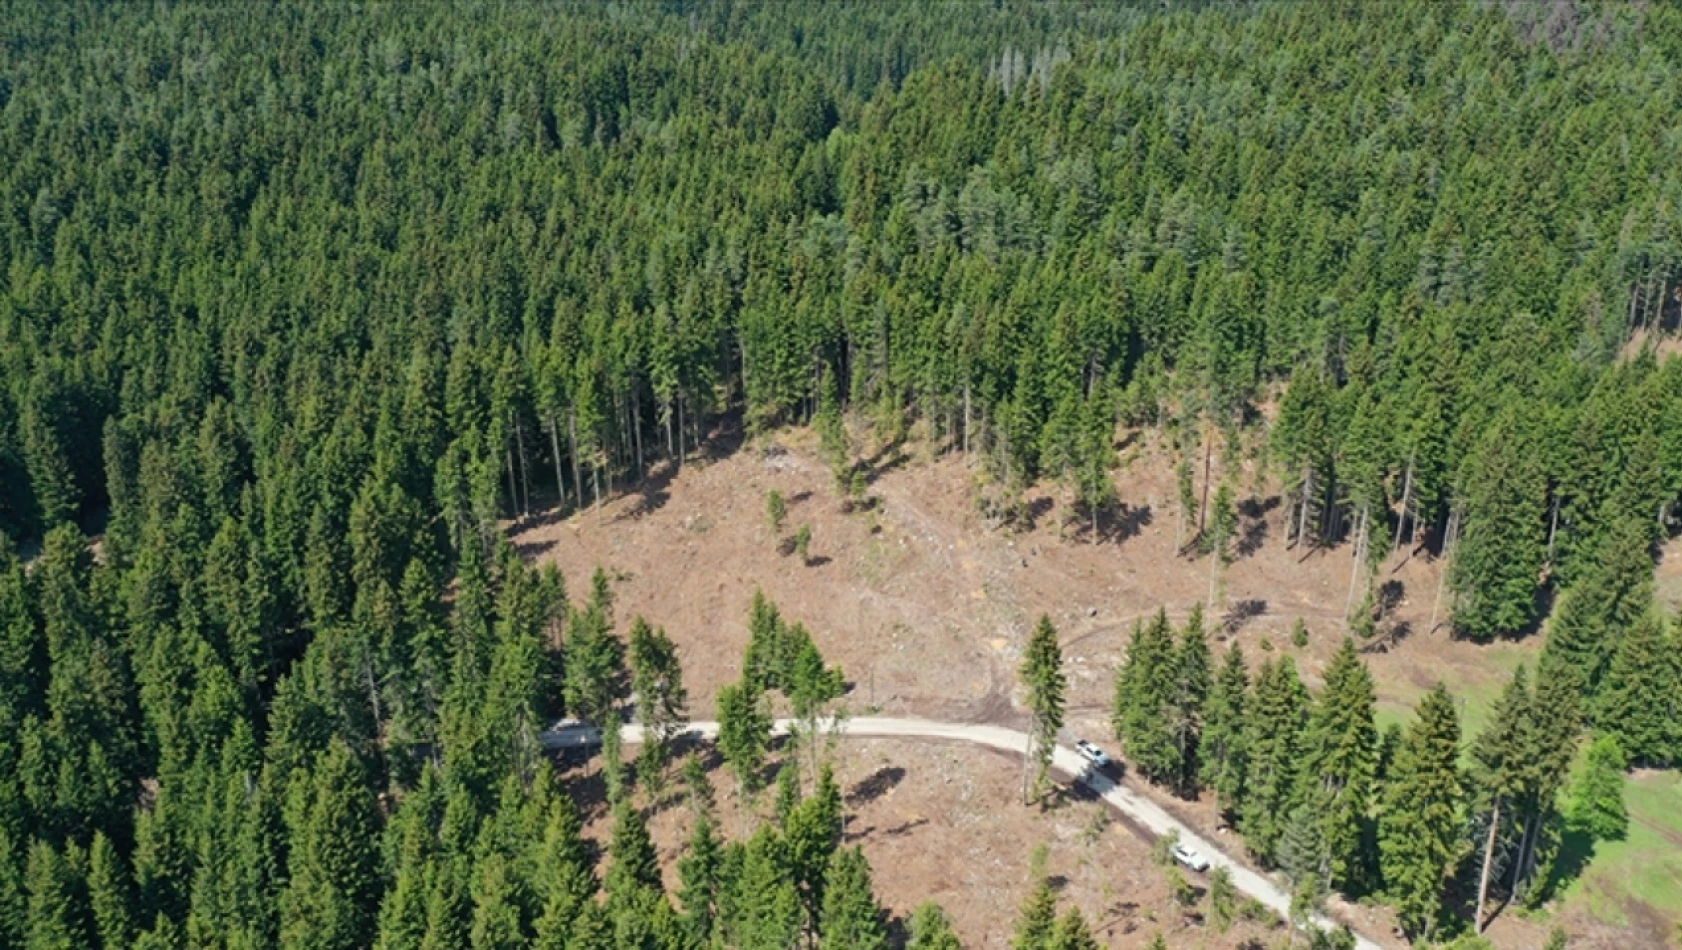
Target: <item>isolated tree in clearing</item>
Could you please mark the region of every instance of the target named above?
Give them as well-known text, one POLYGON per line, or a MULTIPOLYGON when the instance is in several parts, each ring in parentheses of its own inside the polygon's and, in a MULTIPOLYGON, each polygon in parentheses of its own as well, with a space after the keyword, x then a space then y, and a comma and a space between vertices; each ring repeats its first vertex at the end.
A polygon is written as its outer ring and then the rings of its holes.
POLYGON ((1033 801, 1043 790, 1055 747, 1056 734, 1063 724, 1066 680, 1061 668, 1061 653, 1057 632, 1046 615, 1042 615, 1029 639, 1019 672, 1031 717, 1024 788, 1024 805, 1033 801))

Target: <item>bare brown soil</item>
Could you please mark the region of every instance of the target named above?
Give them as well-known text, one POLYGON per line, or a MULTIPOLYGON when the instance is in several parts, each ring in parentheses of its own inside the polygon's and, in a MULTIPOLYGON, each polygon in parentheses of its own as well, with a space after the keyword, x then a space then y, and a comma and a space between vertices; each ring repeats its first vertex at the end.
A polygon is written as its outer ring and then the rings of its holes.
MULTIPOLYGON (((1130 439, 1116 483, 1123 507, 1092 543, 1085 523, 1064 523, 1069 509, 1062 488, 1049 484, 1029 494, 1034 527, 1016 534, 987 525, 972 504, 979 473, 960 453, 931 458, 922 446, 876 452, 868 510, 846 512, 809 432, 795 430, 656 474, 621 497, 563 520, 535 518, 512 528, 515 542, 527 556, 558 564, 577 593, 599 564, 614 578, 615 614, 622 626, 635 614, 664 627, 680 647, 694 717, 711 719, 716 689, 738 677, 752 592, 761 587, 787 618, 806 623, 827 659, 841 665, 853 687, 847 701, 855 714, 879 713, 1019 725, 1024 721, 1013 695, 1021 646, 1039 614, 1048 614, 1061 632, 1070 685, 1068 734, 1106 740, 1114 673, 1134 623, 1162 608, 1178 621, 1209 596, 1209 558, 1177 554, 1173 461, 1146 433, 1130 439), (781 540, 766 523, 765 497, 774 488, 789 501, 781 540), (813 528, 808 563, 785 543, 802 523, 813 528)), ((906 817, 870 816, 865 845, 878 871, 878 889, 897 907, 940 898, 982 947, 1001 944, 1023 889, 1023 871, 1032 842, 1077 819, 1034 817, 1009 797, 1016 769, 1001 759, 994 770, 954 769, 924 791, 912 780, 892 798, 906 817), (952 808, 941 803, 948 782, 971 782, 974 805, 952 808), (984 861, 966 850, 969 838, 993 842, 984 861), (920 817, 930 823, 895 837, 887 832, 920 817), (1003 785, 993 790, 985 772, 997 772, 1003 785)), ((1343 638, 1352 572, 1351 546, 1316 551, 1287 546, 1283 504, 1249 462, 1227 477, 1242 490, 1239 555, 1219 576, 1218 607, 1208 612, 1218 642, 1241 643, 1251 662, 1288 653, 1312 685, 1343 638), (1300 616, 1311 632, 1306 648, 1290 644, 1290 627, 1300 616)), ((1379 688, 1381 713, 1398 720, 1440 679, 1457 691, 1492 693, 1517 663, 1533 659, 1538 639, 1486 648, 1455 642, 1443 623, 1431 629, 1441 565, 1422 549, 1397 555, 1378 575, 1395 600, 1366 654, 1379 688)), ((1073 874, 1065 894, 1101 920, 1112 901, 1135 902, 1160 918, 1171 910, 1120 869, 1141 865, 1141 845, 1089 880, 1073 874)), ((904 753, 893 766, 980 752, 875 741, 868 747, 904 753)), ((1211 803, 1178 801, 1152 788, 1151 793, 1194 827, 1215 834, 1211 803)), ((1514 945, 1539 944, 1546 930, 1512 919, 1514 945)), ((1353 907, 1371 937, 1391 931, 1379 913, 1353 907)), ((1072 861, 1080 850, 1056 844, 1054 861, 1072 861)))
MULTIPOLYGON (((1020 805, 1020 758, 964 745, 889 739, 854 739, 837 762, 848 809, 846 845, 861 844, 872 865, 876 892, 900 928, 921 901, 934 900, 947 910, 967 948, 1007 947, 1016 911, 1029 895, 1031 854, 1038 843, 1048 845, 1047 872, 1057 892, 1060 912, 1077 905, 1102 943, 1117 948, 1142 948, 1160 931, 1172 947, 1241 947, 1254 938, 1265 945, 1284 939, 1281 925, 1238 921, 1223 935, 1205 923, 1206 896, 1188 913, 1173 903, 1166 870, 1151 862, 1148 840, 1095 801, 1065 797, 1045 809, 1020 805)), ((680 789, 674 789, 659 806, 645 808, 670 891, 679 887, 675 867, 693 827, 693 815, 680 789)), ((735 797, 733 779, 719 769, 712 774, 723 831, 736 838, 756 823, 769 820, 774 789, 761 792, 750 811, 735 797)), ((585 833, 604 847, 611 828, 592 763, 569 772, 569 780, 593 791, 585 833)), ((1200 875, 1187 876, 1200 891, 1206 885, 1200 875)))

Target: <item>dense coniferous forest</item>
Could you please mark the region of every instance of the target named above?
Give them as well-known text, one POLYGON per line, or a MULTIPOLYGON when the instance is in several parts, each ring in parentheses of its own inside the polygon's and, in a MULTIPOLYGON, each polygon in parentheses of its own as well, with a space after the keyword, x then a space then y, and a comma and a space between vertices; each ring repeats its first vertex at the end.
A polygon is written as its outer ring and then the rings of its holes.
MULTIPOLYGON (((1682 761, 1682 635, 1652 604, 1653 560, 1682 500, 1682 361, 1663 359, 1682 321, 1682 16, 1669 4, 1423 2, 1122 7, 1105 4, 763 4, 677 1, 661 4, 13 5, 0 28, 0 947, 696 947, 880 947, 887 938, 862 854, 839 847, 834 780, 815 765, 767 825, 728 841, 695 781, 696 833, 668 896, 634 799, 658 793, 666 763, 625 776, 608 744, 613 840, 599 863, 537 740, 557 716, 616 717, 634 688, 660 737, 685 715, 680 671, 665 633, 613 614, 610 586, 523 564, 498 524, 549 507, 588 508, 660 464, 680 464, 721 425, 815 425, 844 492, 860 464, 845 423, 971 455, 988 475, 977 504, 1008 525, 1032 481, 1061 481, 1093 522, 1113 504, 1117 427, 1154 428, 1200 479, 1213 458, 1253 454, 1283 491, 1293 544, 1346 547, 1365 565, 1407 545, 1447 560, 1444 615, 1466 640, 1546 636, 1539 668, 1513 680, 1487 733, 1464 737, 1448 694, 1430 694, 1403 735, 1373 729, 1371 680, 1351 647, 1312 696, 1289 662, 1211 656, 1200 625, 1143 624, 1119 676, 1117 726, 1140 773, 1186 794, 1213 788, 1254 855, 1310 897, 1328 888, 1389 901, 1412 936, 1441 937, 1453 878, 1485 897, 1543 901, 1562 823, 1617 824, 1616 772, 1682 761), (1592 772, 1565 788, 1579 737, 1593 735, 1592 772)), ((749 785, 770 690, 804 717, 837 698, 805 631, 756 604, 754 653, 729 697, 733 764, 749 785)), ((1225 557, 1221 493, 1196 542, 1225 557)), ((1353 630, 1374 610, 1371 570, 1351 590, 1353 630)), ((1079 918, 1031 946, 1081 946, 1079 918)))

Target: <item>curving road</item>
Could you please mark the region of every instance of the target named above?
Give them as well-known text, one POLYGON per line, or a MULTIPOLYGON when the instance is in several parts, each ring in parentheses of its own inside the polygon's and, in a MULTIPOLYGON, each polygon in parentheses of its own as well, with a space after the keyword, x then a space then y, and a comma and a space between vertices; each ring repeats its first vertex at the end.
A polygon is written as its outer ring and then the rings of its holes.
MULTIPOLYGON (((1258 900, 1283 919, 1289 919, 1290 895, 1266 878, 1239 863, 1153 802, 1093 768, 1072 750, 1058 744, 1054 751, 1053 766, 1068 774, 1156 836, 1176 831, 1181 842, 1205 855, 1212 864, 1227 867, 1237 890, 1258 900)), ((1013 753, 1024 752, 1028 741, 1027 733, 996 726, 887 717, 858 717, 844 721, 840 731, 848 736, 916 738, 962 741, 1013 753)), ((554 749, 583 748, 600 744, 600 733, 594 726, 578 723, 562 723, 540 735, 543 746, 554 749)), ((689 724, 682 734, 715 739, 717 722, 697 722, 689 724)), ((628 744, 641 743, 643 732, 641 725, 629 724, 622 727, 621 739, 628 744)), ((1357 950, 1384 950, 1379 944, 1357 934, 1357 950)), ((795 721, 784 719, 774 722, 774 734, 786 734, 795 721)), ((1325 928, 1335 926, 1331 920, 1319 916, 1316 921, 1325 928)))

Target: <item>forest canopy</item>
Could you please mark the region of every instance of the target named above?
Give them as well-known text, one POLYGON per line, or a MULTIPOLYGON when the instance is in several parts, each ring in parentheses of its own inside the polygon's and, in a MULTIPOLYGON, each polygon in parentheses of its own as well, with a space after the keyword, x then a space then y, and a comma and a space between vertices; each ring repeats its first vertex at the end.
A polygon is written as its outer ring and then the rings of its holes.
MULTIPOLYGON (((1455 631, 1477 641, 1534 634, 1552 602, 1548 650, 1576 672, 1586 722, 1615 735, 1632 764, 1678 761, 1676 634, 1650 614, 1652 558, 1682 492, 1682 362, 1660 360, 1682 320, 1682 12, 1667 4, 1420 2, 1225 5, 673 2, 653 4, 12 4, 0 25, 0 927, 0 946, 416 946, 436 927, 432 945, 688 946, 720 924, 622 873, 604 907, 533 737, 581 695, 617 702, 610 597, 582 598, 508 549, 498 522, 546 506, 581 508, 691 451, 725 418, 757 430, 811 422, 833 436, 840 413, 981 457, 1004 499, 1040 477, 1067 481, 1091 510, 1110 504, 1116 426, 1159 427, 1186 454, 1260 441, 1300 544, 1351 544, 1369 560, 1405 540, 1449 556, 1455 631), (566 682, 574 638, 605 679, 566 682)), ((734 870, 790 883, 775 840, 752 839, 734 870)), ((807 867, 801 906, 767 908, 793 927, 822 927, 807 867)), ((836 851, 837 878, 868 886, 868 869, 836 851)), ((841 478, 852 463, 845 434, 825 440, 841 478)), ((625 850, 640 855, 635 819, 623 818, 625 850)))

